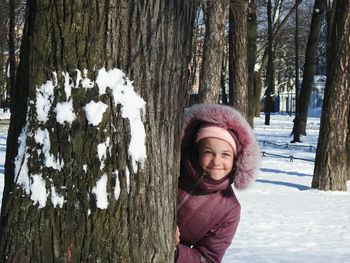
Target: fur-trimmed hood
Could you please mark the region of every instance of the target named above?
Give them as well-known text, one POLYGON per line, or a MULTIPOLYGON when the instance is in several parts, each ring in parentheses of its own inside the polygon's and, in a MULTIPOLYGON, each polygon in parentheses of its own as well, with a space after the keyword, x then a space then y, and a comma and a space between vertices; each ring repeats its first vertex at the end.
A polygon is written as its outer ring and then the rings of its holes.
POLYGON ((182 156, 191 149, 195 143, 197 132, 200 126, 204 123, 210 123, 229 130, 234 133, 238 146, 238 150, 235 162, 235 169, 231 175, 234 185, 238 189, 244 189, 255 179, 260 165, 260 149, 254 133, 250 126, 243 116, 236 110, 228 106, 213 104, 198 104, 189 108, 185 113, 184 124, 182 134, 181 150, 182 156))

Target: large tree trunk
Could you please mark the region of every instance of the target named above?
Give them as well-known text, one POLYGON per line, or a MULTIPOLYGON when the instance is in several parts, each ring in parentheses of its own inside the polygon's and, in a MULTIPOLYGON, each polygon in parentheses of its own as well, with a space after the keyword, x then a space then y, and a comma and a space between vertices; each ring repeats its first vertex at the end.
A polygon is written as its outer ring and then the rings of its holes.
POLYGON ((229 14, 229 104, 241 112, 243 116, 247 118, 248 114, 248 73, 247 50, 247 27, 248 5, 248 1, 244 0, 239 0, 235 1, 230 1, 229 14))
POLYGON ((224 38, 227 1, 223 0, 216 1, 210 0, 206 0, 206 19, 205 23, 206 27, 206 31, 205 35, 202 61, 200 77, 200 83, 198 99, 198 103, 218 103, 221 86, 221 80, 222 62, 225 38, 224 38))
POLYGON ((330 49, 330 66, 327 74, 327 78, 321 122, 320 132, 318 142, 312 187, 322 190, 345 191, 348 189, 346 184, 348 171, 347 141, 350 107, 350 87, 349 83, 350 75, 350 33, 349 29, 350 13, 350 0, 337 0, 337 5, 332 32, 332 45, 330 49))
POLYGON ((314 5, 314 9, 313 13, 310 27, 310 31, 306 48, 305 59, 302 84, 299 97, 298 98, 299 101, 298 106, 298 118, 294 121, 293 133, 298 133, 297 137, 300 138, 300 135, 306 135, 306 129, 308 110, 313 84, 314 77, 316 69, 316 61, 317 49, 320 36, 320 31, 325 12, 326 4, 326 0, 316 0, 314 5))
POLYGON ((348 124, 347 142, 347 166, 346 171, 347 169, 347 180, 350 180, 350 107, 349 107, 348 124))
MULTIPOLYGON (((248 73, 248 121, 252 128, 253 127, 254 117, 255 111, 254 113, 255 103, 255 97, 258 97, 260 102, 260 96, 255 95, 256 92, 258 92, 257 88, 255 85, 255 75, 256 53, 257 47, 256 43, 257 39, 257 21, 256 6, 253 0, 249 4, 248 14, 247 29, 247 39, 248 37, 247 44, 248 48, 247 49, 248 73)), ((260 108, 259 111, 260 113, 260 108)))
POLYGON ((187 82, 194 8, 192 1, 56 1, 29 1, 18 79, 11 95, 13 100, 6 159, 6 182, 1 216, 0 241, 0 262, 172 262, 174 249, 175 217, 174 211, 179 161, 179 144, 181 117, 188 97, 187 82), (102 104, 103 119, 97 123, 89 116, 88 106, 91 101, 102 104), (70 103, 72 109, 61 116, 56 108, 70 103), (122 69, 133 82, 134 93, 130 82, 118 70, 111 71, 115 67, 122 69), (40 107, 39 101, 46 101, 46 107, 40 107), (19 148, 16 142, 21 132, 19 148), (102 82, 107 80, 106 73, 110 74, 108 83, 102 82), (85 77, 84 69, 88 70, 85 77))

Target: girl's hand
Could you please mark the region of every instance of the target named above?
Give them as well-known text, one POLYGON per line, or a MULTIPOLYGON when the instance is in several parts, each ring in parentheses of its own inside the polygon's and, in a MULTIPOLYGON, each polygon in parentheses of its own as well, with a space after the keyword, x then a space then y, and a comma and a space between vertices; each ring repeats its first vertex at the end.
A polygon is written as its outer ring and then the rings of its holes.
POLYGON ((180 232, 178 226, 176 226, 176 230, 175 239, 176 247, 179 243, 180 241, 180 232))

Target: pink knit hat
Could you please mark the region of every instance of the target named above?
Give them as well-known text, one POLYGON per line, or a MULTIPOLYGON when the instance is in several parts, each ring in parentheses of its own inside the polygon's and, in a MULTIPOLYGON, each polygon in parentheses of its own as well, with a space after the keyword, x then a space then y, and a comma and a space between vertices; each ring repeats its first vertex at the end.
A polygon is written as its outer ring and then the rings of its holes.
POLYGON ((231 135, 226 129, 217 126, 209 125, 211 124, 207 125, 203 125, 198 131, 197 134, 196 143, 202 139, 211 137, 212 138, 217 138, 225 141, 230 144, 235 154, 237 153, 237 145, 234 139, 231 135))

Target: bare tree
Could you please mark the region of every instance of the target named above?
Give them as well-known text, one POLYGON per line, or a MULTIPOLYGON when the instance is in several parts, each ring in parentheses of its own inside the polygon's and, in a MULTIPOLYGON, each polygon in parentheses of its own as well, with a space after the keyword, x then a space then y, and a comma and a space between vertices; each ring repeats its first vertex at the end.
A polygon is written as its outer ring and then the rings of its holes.
POLYGON ((218 103, 221 86, 222 62, 225 38, 224 38, 227 7, 227 0, 221 0, 217 1, 211 0, 207 0, 205 10, 205 22, 206 30, 204 42, 202 63, 201 67, 199 92, 198 99, 198 103, 218 103))
POLYGON ((273 46, 273 30, 272 25, 273 27, 272 12, 272 7, 271 0, 267 0, 268 28, 268 46, 267 50, 268 56, 268 60, 266 72, 266 87, 264 104, 265 120, 265 125, 270 125, 270 115, 273 110, 273 101, 271 96, 274 92, 274 66, 273 59, 274 61, 273 46))
POLYGON ((248 121, 253 128, 254 114, 254 103, 255 97, 260 99, 260 95, 254 95, 258 92, 256 88, 255 81, 255 71, 257 44, 256 45, 257 39, 257 22, 256 5, 254 1, 249 1, 248 11, 247 34, 247 50, 248 72, 248 121))
POLYGON ((239 0, 235 1, 231 0, 229 10, 229 81, 229 102, 233 107, 237 109, 246 117, 248 116, 248 72, 247 49, 247 28, 248 6, 248 1, 244 0, 239 0))
POLYGON ((15 37, 16 39, 15 32, 15 18, 16 0, 9 0, 9 38, 8 36, 9 42, 9 77, 10 75, 9 82, 9 87, 10 89, 14 89, 16 74, 16 68, 15 47, 15 37))
POLYGON ((318 142, 312 187, 322 190, 347 191, 346 183, 348 175, 349 162, 347 143, 348 145, 350 103, 350 87, 349 83, 350 75, 350 33, 349 29, 350 13, 350 4, 349 0, 337 0, 336 10, 336 14, 332 31, 332 38, 330 50, 330 63, 328 72, 322 112, 320 132, 318 142))
POLYGON ((7 39, 8 33, 8 28, 7 24, 9 13, 9 6, 5 1, 1 1, 0 4, 0 99, 4 99, 4 95, 6 86, 6 64, 7 56, 6 56, 8 49, 8 43, 7 39))
POLYGON ((295 119, 293 129, 293 133, 297 133, 295 137, 300 138, 300 135, 306 135, 306 128, 308 111, 310 98, 313 85, 316 68, 316 59, 318 44, 320 36, 320 31, 322 23, 325 17, 326 7, 326 0, 316 0, 314 4, 314 8, 307 45, 305 55, 305 60, 303 74, 302 84, 299 97, 297 98, 299 102, 298 105, 298 118, 295 119))
POLYGON ((174 250, 175 218, 174 211, 179 160, 179 143, 181 118, 188 96, 187 84, 195 1, 48 1, 28 1, 28 10, 16 85, 12 91, 11 120, 8 136, 5 173, 5 185, 0 224, 0 262, 172 262, 174 250), (141 135, 135 142, 135 134, 141 135), (97 106, 99 110, 90 112, 97 106))

